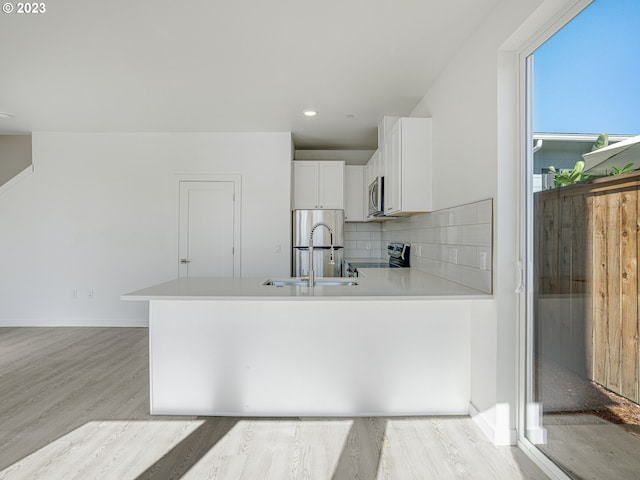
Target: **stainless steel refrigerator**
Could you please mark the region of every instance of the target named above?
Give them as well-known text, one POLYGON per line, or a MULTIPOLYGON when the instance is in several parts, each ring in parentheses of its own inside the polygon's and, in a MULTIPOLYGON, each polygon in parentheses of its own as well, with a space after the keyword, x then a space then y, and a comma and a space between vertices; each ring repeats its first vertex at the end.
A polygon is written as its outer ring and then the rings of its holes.
POLYGON ((314 225, 325 223, 333 231, 334 265, 330 265, 330 231, 322 225, 316 227, 313 235, 314 257, 314 271, 316 277, 339 277, 344 276, 344 210, 336 210, 305 209, 307 210, 293 210, 292 229, 293 234, 292 243, 292 276, 297 277, 308 275, 309 257, 309 237, 314 225))

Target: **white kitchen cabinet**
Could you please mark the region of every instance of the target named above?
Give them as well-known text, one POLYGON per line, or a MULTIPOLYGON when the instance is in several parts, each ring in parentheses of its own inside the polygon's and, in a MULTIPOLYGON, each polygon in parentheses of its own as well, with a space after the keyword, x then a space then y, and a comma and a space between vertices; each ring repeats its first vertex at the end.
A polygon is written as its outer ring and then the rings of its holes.
POLYGON ((384 175, 382 161, 382 149, 377 149, 368 162, 365 167, 364 174, 363 199, 365 214, 365 219, 369 221, 373 220, 373 218, 368 218, 369 198, 369 185, 378 177, 384 175))
POLYGON ((386 137, 389 133, 391 129, 395 126, 400 117, 394 116, 384 116, 378 125, 378 147, 382 146, 386 137))
POLYGON ((305 161, 298 161, 294 163, 294 208, 298 209, 309 208, 317 208, 319 192, 318 171, 318 167, 317 162, 305 161))
POLYGON ((320 208, 329 209, 344 209, 344 169, 345 165, 343 161, 327 161, 325 162, 319 162, 319 200, 320 208))
POLYGON ((346 221, 360 222, 366 220, 365 201, 366 196, 364 192, 365 184, 365 166, 359 165, 347 165, 345 168, 345 204, 344 208, 346 221))
POLYGON ((344 161, 295 161, 294 166, 294 209, 344 209, 344 161))
POLYGON ((382 152, 379 148, 372 156, 367 164, 368 168, 368 175, 367 184, 370 184, 375 178, 379 176, 384 175, 382 161, 382 152))
POLYGON ((402 188, 401 181, 401 159, 400 130, 400 122, 398 122, 390 130, 384 140, 384 175, 385 179, 384 190, 385 199, 384 207, 385 215, 396 213, 401 208, 401 192, 402 188))
POLYGON ((369 186, 373 178, 373 169, 371 159, 364 167, 363 176, 363 193, 362 197, 364 212, 364 217, 366 221, 371 221, 368 217, 369 199, 369 186))
POLYGON ((432 208, 432 118, 424 118, 402 117, 390 129, 385 137, 383 149, 385 183, 384 182, 385 205, 384 210, 386 215, 404 215, 419 212, 429 212, 432 208))

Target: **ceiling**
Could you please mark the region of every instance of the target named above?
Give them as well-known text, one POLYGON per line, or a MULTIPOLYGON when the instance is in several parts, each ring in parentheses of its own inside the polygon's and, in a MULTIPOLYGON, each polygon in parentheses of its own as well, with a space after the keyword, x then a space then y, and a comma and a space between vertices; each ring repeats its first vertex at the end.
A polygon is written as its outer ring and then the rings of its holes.
POLYGON ((195 0, 188 2, 157 0, 95 2, 84 0, 58 0, 46 3, 45 14, 0 14, 0 111, 14 114, 13 119, 0 119, 0 134, 40 131, 119 132, 292 131, 296 149, 376 149, 376 126, 383 115, 408 115, 452 56, 499 0, 295 0, 195 0), (306 109, 316 110, 319 115, 309 118, 302 113, 306 109))

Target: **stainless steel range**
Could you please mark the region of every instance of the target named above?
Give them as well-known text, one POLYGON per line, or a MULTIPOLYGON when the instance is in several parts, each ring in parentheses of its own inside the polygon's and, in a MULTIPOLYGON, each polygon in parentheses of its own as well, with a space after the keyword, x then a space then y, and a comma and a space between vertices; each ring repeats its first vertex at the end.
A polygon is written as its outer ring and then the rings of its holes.
POLYGON ((395 268, 410 267, 410 244, 406 243, 397 242, 393 242, 388 244, 387 250, 389 257, 389 268, 395 268))
POLYGON ((389 257, 389 262, 374 262, 363 260, 362 261, 348 262, 347 273, 351 276, 358 276, 357 270, 367 268, 403 268, 410 267, 410 244, 401 242, 390 242, 387 247, 387 253, 389 257))

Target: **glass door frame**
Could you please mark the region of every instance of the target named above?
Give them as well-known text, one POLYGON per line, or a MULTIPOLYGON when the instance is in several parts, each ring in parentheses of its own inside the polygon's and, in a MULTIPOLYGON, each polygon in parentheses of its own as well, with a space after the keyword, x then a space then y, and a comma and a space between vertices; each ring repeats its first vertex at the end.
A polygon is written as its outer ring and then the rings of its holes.
POLYGON ((570 480, 569 476, 538 448, 534 442, 544 441, 544 430, 535 417, 541 415, 540 405, 528 403, 529 394, 532 390, 532 372, 529 368, 533 358, 533 295, 534 291, 533 244, 533 104, 533 54, 543 44, 595 0, 574 0, 565 4, 551 19, 551 21, 534 35, 517 52, 518 103, 519 133, 519 163, 518 174, 519 202, 518 243, 519 273, 523 287, 518 290, 518 348, 518 411, 517 416, 518 446, 552 478, 560 480, 570 480))

